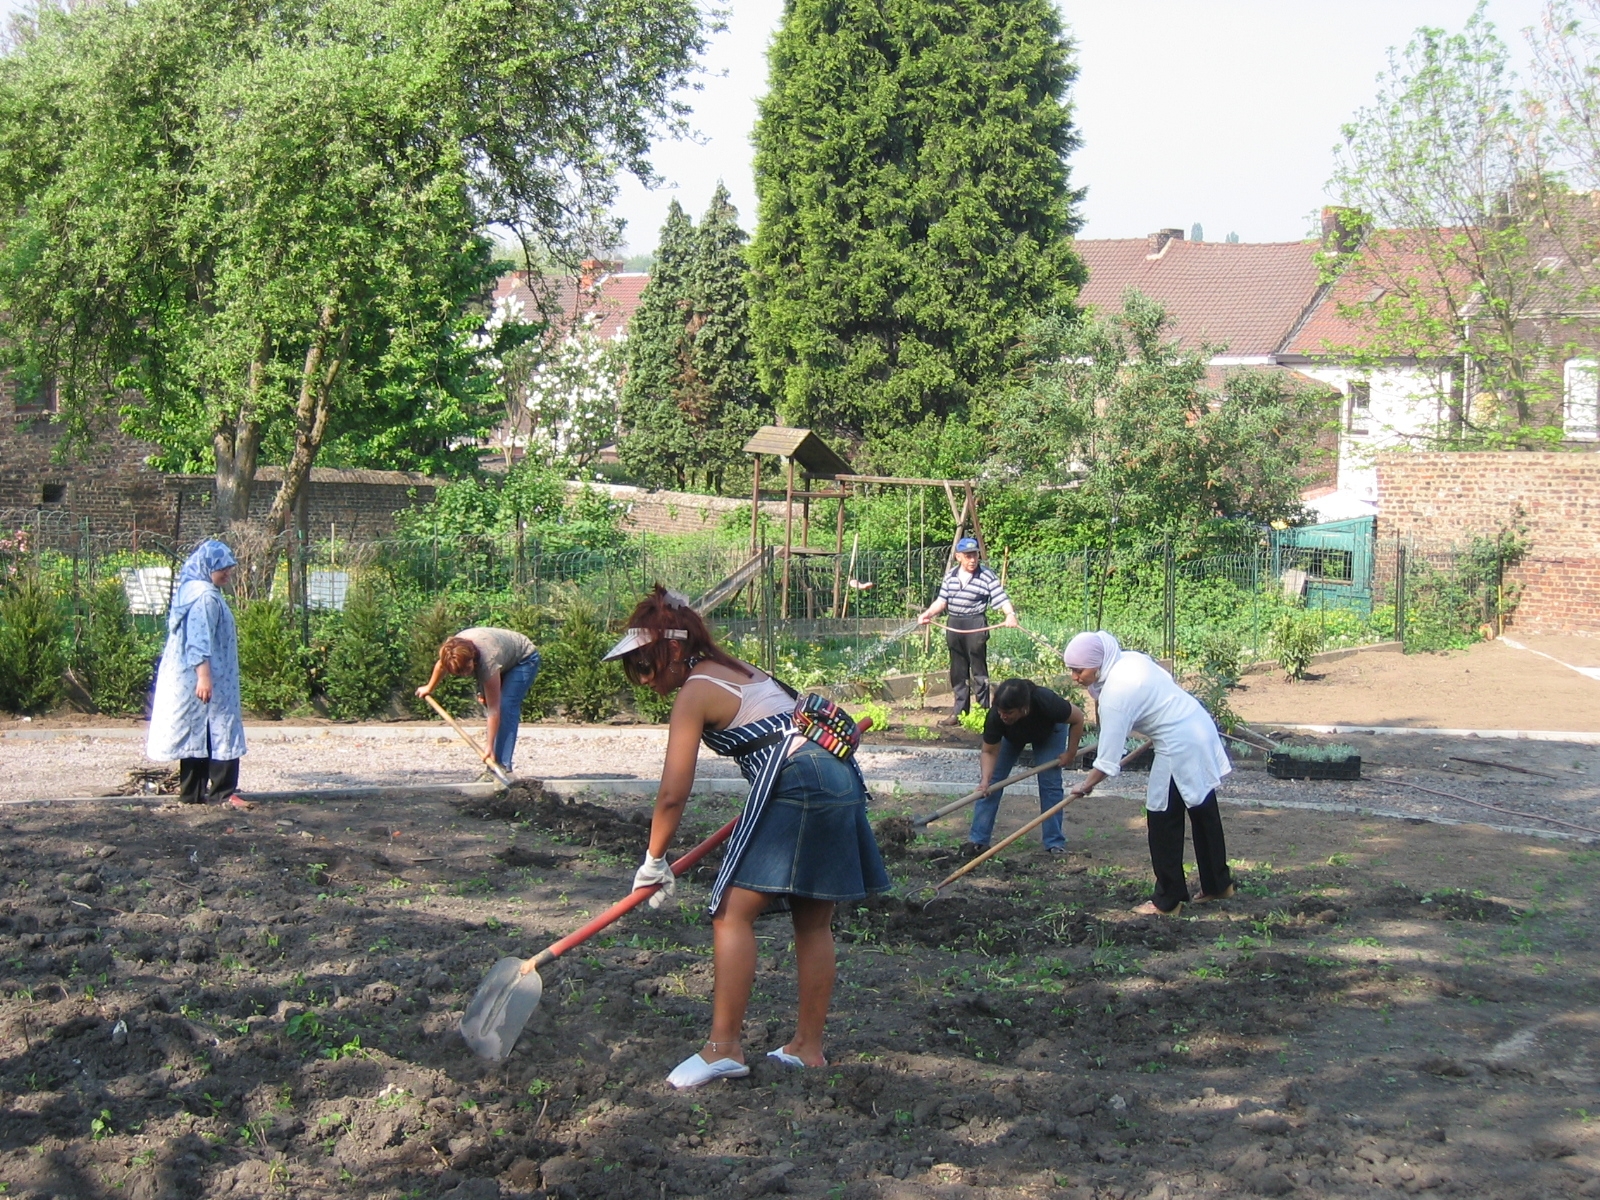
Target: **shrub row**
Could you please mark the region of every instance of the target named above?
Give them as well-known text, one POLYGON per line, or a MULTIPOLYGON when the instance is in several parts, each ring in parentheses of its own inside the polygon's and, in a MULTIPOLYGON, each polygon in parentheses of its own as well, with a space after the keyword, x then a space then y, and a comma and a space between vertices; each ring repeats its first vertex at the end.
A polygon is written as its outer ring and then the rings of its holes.
POLYGON ((141 713, 161 643, 159 634, 137 628, 119 581, 105 580, 77 606, 36 578, 22 577, 11 581, 0 595, 0 709, 25 714, 47 711, 62 701, 69 672, 101 712, 121 715, 141 713))

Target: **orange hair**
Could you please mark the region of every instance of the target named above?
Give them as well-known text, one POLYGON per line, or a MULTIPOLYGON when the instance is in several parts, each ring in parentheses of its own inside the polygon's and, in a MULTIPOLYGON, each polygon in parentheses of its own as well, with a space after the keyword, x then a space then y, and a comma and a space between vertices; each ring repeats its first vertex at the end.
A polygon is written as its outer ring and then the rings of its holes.
POLYGON ((476 669, 478 658, 478 649, 471 641, 458 637, 451 637, 442 644, 439 651, 439 659, 448 673, 459 676, 471 673, 476 669))

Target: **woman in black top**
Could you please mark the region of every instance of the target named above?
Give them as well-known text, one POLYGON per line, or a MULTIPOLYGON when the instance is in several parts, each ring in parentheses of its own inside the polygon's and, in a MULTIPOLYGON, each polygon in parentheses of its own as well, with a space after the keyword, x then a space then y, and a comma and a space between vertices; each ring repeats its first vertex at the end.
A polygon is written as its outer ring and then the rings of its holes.
MULTIPOLYGON (((982 737, 979 789, 996 779, 1009 776, 1023 747, 1032 744, 1036 766, 1065 755, 1069 762, 1076 753, 1085 722, 1084 711, 1049 689, 1037 686, 1028 680, 1013 678, 1000 684, 995 693, 995 704, 989 709, 982 737)), ((989 846, 1003 789, 975 802, 968 843, 962 849, 969 857, 981 852, 989 846)), ((1041 813, 1059 803, 1064 796, 1060 766, 1036 775, 1041 813)), ((1060 813, 1041 825, 1043 844, 1050 854, 1063 854, 1067 848, 1060 813)))

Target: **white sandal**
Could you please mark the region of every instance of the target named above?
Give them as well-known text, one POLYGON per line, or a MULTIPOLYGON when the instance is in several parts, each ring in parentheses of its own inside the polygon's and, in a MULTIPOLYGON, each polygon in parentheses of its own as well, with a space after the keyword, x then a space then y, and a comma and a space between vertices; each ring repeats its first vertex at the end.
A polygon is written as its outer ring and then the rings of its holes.
POLYGON ((708 1063, 698 1052, 685 1059, 666 1077, 669 1085, 680 1090, 696 1087, 720 1078, 740 1078, 750 1075, 748 1064, 725 1058, 708 1063))
MULTIPOLYGON (((785 1047, 781 1047, 768 1052, 767 1056, 787 1067, 806 1069, 807 1065, 800 1057, 789 1053, 785 1047)), ((825 1059, 820 1066, 824 1067, 828 1064, 825 1059)))

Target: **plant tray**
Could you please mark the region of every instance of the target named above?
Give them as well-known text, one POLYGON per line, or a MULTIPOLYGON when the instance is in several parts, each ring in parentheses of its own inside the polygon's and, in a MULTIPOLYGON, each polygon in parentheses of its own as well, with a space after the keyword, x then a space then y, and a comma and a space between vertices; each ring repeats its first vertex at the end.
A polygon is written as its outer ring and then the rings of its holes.
POLYGON ((1341 761, 1315 761, 1296 759, 1285 753, 1272 753, 1268 759, 1267 768, 1269 775, 1282 779, 1339 780, 1360 780, 1361 757, 1353 754, 1341 761))

